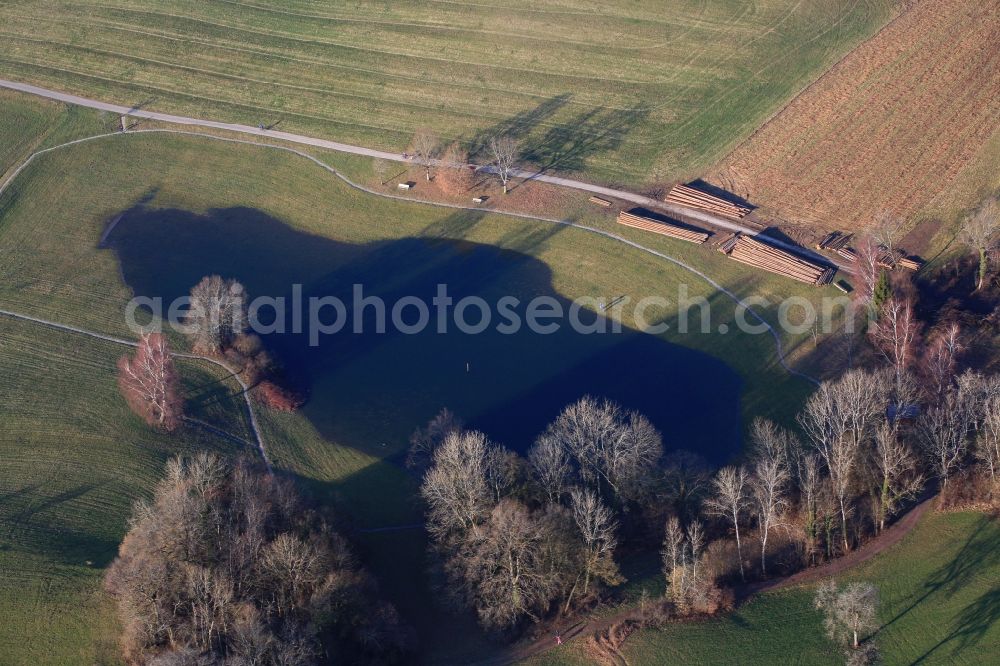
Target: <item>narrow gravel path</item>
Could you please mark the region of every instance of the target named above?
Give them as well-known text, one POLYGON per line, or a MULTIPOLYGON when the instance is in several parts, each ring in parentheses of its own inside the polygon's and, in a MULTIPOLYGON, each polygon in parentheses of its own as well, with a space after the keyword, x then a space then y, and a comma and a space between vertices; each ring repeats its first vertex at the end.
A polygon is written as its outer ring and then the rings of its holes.
POLYGON ((354 182, 338 171, 312 155, 290 147, 247 140, 224 137, 183 130, 161 129, 147 129, 127 132, 115 132, 86 137, 37 151, 29 156, 0 186, 0 196, 24 169, 28 167, 38 156, 67 147, 96 140, 140 134, 169 134, 191 136, 203 139, 246 145, 288 152, 307 159, 353 188, 378 197, 445 208, 490 213, 510 217, 550 223, 574 228, 605 237, 665 260, 699 277, 715 289, 728 297, 747 312, 768 331, 774 340, 778 362, 786 372, 818 385, 818 380, 789 366, 786 361, 781 338, 771 324, 734 293, 717 282, 701 271, 678 259, 605 230, 572 221, 514 212, 496 211, 487 208, 429 201, 379 192, 354 182))
MULTIPOLYGON (((399 162, 412 161, 399 153, 389 152, 287 132, 266 129, 240 124, 215 121, 144 110, 140 108, 117 105, 10 80, 0 79, 1 87, 71 104, 127 116, 182 125, 210 128, 275 139, 357 155, 399 162)), ((672 204, 629 191, 597 185, 574 179, 515 168, 512 172, 515 177, 543 182, 558 186, 619 199, 643 206, 658 208, 712 225, 719 228, 752 236, 758 235, 760 231, 716 215, 672 204)), ((841 261, 818 255, 796 244, 787 242, 767 235, 768 242, 798 254, 805 254, 837 266, 839 270, 849 271, 850 267, 841 261)), ((495 172, 491 166, 480 167, 487 172, 495 172)))
MULTIPOLYGON (((239 383, 246 407, 252 432, 254 436, 256 447, 269 472, 273 474, 273 469, 265 448, 249 393, 249 387, 240 375, 225 363, 214 358, 193 354, 172 352, 172 357, 196 360, 207 362, 225 370, 239 383)), ((54 329, 86 336, 115 344, 132 347, 138 347, 137 342, 116 337, 68 325, 58 323, 32 316, 0 309, 1 315, 46 326, 54 329)), ((240 439, 230 434, 198 421, 190 420, 196 425, 214 430, 232 439, 240 439)))

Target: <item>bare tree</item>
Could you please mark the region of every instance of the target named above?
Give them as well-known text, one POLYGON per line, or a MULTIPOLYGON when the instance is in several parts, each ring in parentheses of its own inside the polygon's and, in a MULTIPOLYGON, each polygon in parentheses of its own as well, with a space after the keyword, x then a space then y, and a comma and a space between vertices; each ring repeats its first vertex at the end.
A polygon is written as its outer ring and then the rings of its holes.
POLYGON ((570 504, 572 508, 574 521, 584 545, 584 582, 583 593, 588 595, 591 579, 595 577, 608 584, 617 584, 621 579, 617 566, 614 561, 613 556, 617 543, 616 532, 618 525, 610 511, 591 490, 574 488, 571 492, 570 504))
POLYGON ((929 392, 934 399, 940 398, 952 385, 955 378, 958 356, 962 351, 964 347, 962 340, 961 329, 958 323, 952 322, 934 333, 923 357, 923 369, 929 384, 929 392))
POLYGON ((1000 235, 1000 206, 996 200, 991 198, 987 201, 972 215, 968 217, 960 231, 960 238, 967 247, 978 254, 978 265, 976 289, 982 289, 988 270, 988 259, 990 250, 994 248, 1000 235))
POLYGON ((789 475, 782 459, 774 456, 762 455, 754 462, 750 483, 751 494, 758 521, 758 533, 761 546, 761 572, 766 575, 766 556, 769 534, 780 521, 787 502, 786 494, 789 475))
POLYGON ((502 498, 508 495, 518 482, 522 472, 521 459, 517 454, 497 445, 487 446, 485 461, 485 472, 487 484, 490 489, 494 503, 499 503, 502 498))
POLYGON ((205 278, 192 289, 190 297, 190 307, 186 321, 187 331, 194 336, 194 349, 207 353, 217 354, 245 331, 247 324, 245 288, 235 280, 226 280, 215 274, 205 278))
POLYGON ((490 149, 493 156, 497 175, 502 182, 504 195, 508 193, 508 185, 517 156, 518 146, 517 141, 512 137, 508 135, 502 135, 502 136, 490 138, 490 149))
POLYGON ((375 176, 379 179, 380 185, 385 185, 386 179, 390 166, 389 162, 387 160, 380 158, 375 158, 372 162, 372 169, 375 176))
POLYGON ((680 522, 676 516, 670 516, 665 525, 665 533, 662 551, 663 572, 670 592, 675 599, 683 593, 683 576, 687 562, 686 537, 680 522))
POLYGON ((169 431, 175 430, 182 420, 183 401, 180 395, 180 381, 166 339, 161 333, 151 333, 141 337, 134 357, 122 356, 118 362, 118 381, 120 389, 130 407, 150 425, 169 431))
POLYGON ((704 459, 690 451, 678 450, 670 453, 664 460, 662 480, 658 484, 658 499, 665 503, 669 510, 683 521, 689 522, 697 518, 700 513, 703 501, 710 490, 712 475, 711 470, 704 459))
POLYGON ((895 257, 895 241, 903 227, 905 220, 901 217, 895 215, 888 209, 876 214, 871 231, 872 236, 886 253, 891 257, 895 257))
POLYGON ((659 433, 645 417, 635 412, 627 412, 615 403, 587 396, 564 409, 541 437, 556 440, 576 463, 582 479, 601 495, 602 485, 606 485, 621 499, 635 499, 641 494, 662 453, 662 443, 659 433))
POLYGON ((449 433, 434 453, 432 466, 425 476, 420 492, 428 507, 427 529, 436 540, 443 543, 456 536, 464 536, 466 530, 479 537, 481 525, 495 505, 494 496, 487 477, 488 456, 490 449, 494 447, 482 433, 474 431, 468 432, 454 431, 449 433))
POLYGON ((918 441, 935 474, 945 490, 952 474, 961 466, 968 451, 969 436, 975 424, 976 418, 974 397, 960 388, 948 393, 943 401, 928 408, 917 421, 918 441))
POLYGON ((800 496, 801 507, 804 514, 803 521, 804 536, 807 545, 807 549, 810 559, 814 556, 819 536, 819 515, 818 506, 822 480, 820 472, 820 463, 818 455, 814 453, 802 455, 797 466, 797 479, 800 496))
POLYGON ((667 520, 662 554, 663 570, 667 585, 667 595, 683 614, 699 602, 705 602, 712 581, 703 580, 703 573, 699 569, 705 546, 705 535, 703 527, 699 521, 693 521, 685 531, 676 517, 672 516, 667 520))
POLYGON ((750 445, 753 455, 781 460, 790 464, 800 446, 793 435, 770 420, 758 417, 752 421, 750 429, 750 445))
POLYGON ((473 187, 475 183, 474 171, 468 167, 469 159, 468 153, 462 149, 457 143, 451 143, 445 151, 441 159, 442 170, 438 172, 437 180, 444 191, 450 194, 456 195, 465 193, 473 187))
POLYGON ((233 465, 214 454, 204 453, 171 461, 150 502, 138 501, 128 533, 106 575, 105 585, 116 601, 123 629, 121 642, 126 663, 175 664, 217 663, 316 664, 321 648, 319 637, 328 631, 356 644, 351 648, 378 661, 371 638, 386 648, 403 646, 405 631, 373 600, 373 581, 355 565, 341 538, 329 530, 320 517, 300 501, 289 484, 243 462, 233 465))
POLYGON ((714 493, 706 501, 706 508, 710 514, 723 517, 731 523, 734 529, 741 576, 745 581, 745 576, 739 525, 748 506, 747 487, 747 476, 745 468, 729 466, 722 468, 712 480, 714 493))
POLYGON ((852 369, 835 382, 823 382, 808 400, 798 420, 810 442, 824 462, 839 506, 844 547, 850 550, 846 518, 852 509, 852 485, 855 479, 860 447, 877 420, 885 411, 887 390, 882 376, 852 369))
POLYGON ((573 471, 569 454, 558 438, 547 432, 538 438, 528 454, 528 463, 534 478, 546 494, 549 503, 557 503, 565 492, 573 471))
POLYGON ((878 591, 871 583, 850 583, 840 590, 833 581, 828 581, 819 587, 814 599, 814 606, 824 613, 824 621, 828 636, 833 640, 846 643, 855 649, 859 648, 861 636, 866 632, 877 628, 878 591))
POLYGON ((992 482, 996 485, 1000 479, 1000 397, 993 397, 985 401, 983 408, 983 417, 982 424, 979 429, 974 452, 977 459, 988 473, 992 482))
POLYGON ((701 575, 697 569, 704 551, 705 543, 705 535, 703 526, 700 521, 695 520, 688 526, 687 533, 688 547, 690 556, 692 571, 691 569, 690 584, 693 587, 698 587, 701 580, 701 575))
POLYGON ((463 425, 460 419, 447 408, 443 408, 440 412, 431 419, 424 428, 419 428, 412 433, 409 440, 410 444, 405 463, 408 468, 415 469, 422 473, 430 463, 437 448, 449 434, 460 431, 463 425))
POLYGON ((545 523, 535 520, 521 504, 513 500, 505 499, 493 509, 481 534, 475 541, 467 555, 453 559, 451 565, 458 573, 465 587, 468 602, 475 608, 481 623, 488 628, 502 629, 512 627, 525 617, 537 621, 541 612, 549 605, 558 588, 557 574, 545 559, 546 543, 550 538, 544 528, 545 523))
POLYGON ((886 520, 893 515, 902 501, 917 494, 923 486, 923 478, 916 470, 916 461, 909 449, 900 439, 895 427, 887 423, 880 423, 875 432, 875 445, 870 454, 872 469, 876 490, 873 494, 875 501, 874 517, 876 532, 880 532, 884 529, 886 520))
POLYGON ((424 167, 426 180, 430 182, 434 160, 440 145, 439 140, 436 135, 427 129, 420 129, 415 134, 411 142, 411 151, 420 164, 424 167))
POLYGON ((920 327, 915 314, 912 299, 893 295, 883 304, 876 320, 872 323, 869 334, 874 344, 894 369, 897 390, 901 390, 906 372, 915 359, 920 327))
POLYGON ((879 258, 882 252, 878 240, 869 234, 861 238, 856 248, 853 262, 854 274, 859 281, 858 295, 863 304, 871 304, 875 293, 875 288, 881 274, 882 270, 879 264, 879 258))
POLYGON ((817 510, 817 520, 818 532, 822 535, 822 539, 825 546, 825 554, 827 559, 832 559, 835 553, 835 536, 839 527, 842 523, 841 507, 832 482, 828 477, 823 477, 819 485, 816 504, 817 510))

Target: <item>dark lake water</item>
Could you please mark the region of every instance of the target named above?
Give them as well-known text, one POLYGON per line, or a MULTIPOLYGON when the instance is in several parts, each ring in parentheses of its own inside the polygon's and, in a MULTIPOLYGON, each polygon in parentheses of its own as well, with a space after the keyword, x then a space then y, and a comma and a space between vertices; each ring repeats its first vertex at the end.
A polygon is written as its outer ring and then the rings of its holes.
MULTIPOLYGON (((370 451, 398 451, 411 431, 446 405, 473 426, 513 449, 523 451, 563 406, 587 394, 609 398, 645 414, 662 432, 666 447, 688 449, 720 463, 740 447, 739 378, 729 367, 714 358, 636 331, 583 335, 564 325, 555 333, 543 336, 523 328, 516 334, 502 334, 493 326, 474 336, 449 328, 448 334, 438 334, 433 326, 418 335, 373 332, 374 311, 369 307, 363 334, 352 333, 349 327, 311 347, 306 333, 265 334, 266 345, 309 399, 302 411, 326 437, 370 451)), ((126 213, 107 238, 106 246, 118 255, 124 278, 137 295, 172 299, 186 295, 202 277, 212 274, 238 279, 252 296, 291 296, 294 283, 303 285, 303 297, 333 295, 350 304, 353 284, 363 284, 365 295, 380 295, 390 306, 401 297, 414 295, 430 305, 441 283, 455 300, 475 294, 494 306, 502 296, 514 296, 525 302, 536 296, 550 296, 567 309, 571 301, 554 290, 548 265, 530 256, 474 243, 417 238, 358 244, 343 243, 304 233, 257 210, 242 208, 213 210, 203 215, 181 210, 135 209, 126 213)), ((470 309, 467 321, 478 321, 477 309, 470 309)), ((407 310, 406 321, 415 320, 415 310, 407 310)), ((582 318, 594 324, 599 314, 582 318)))

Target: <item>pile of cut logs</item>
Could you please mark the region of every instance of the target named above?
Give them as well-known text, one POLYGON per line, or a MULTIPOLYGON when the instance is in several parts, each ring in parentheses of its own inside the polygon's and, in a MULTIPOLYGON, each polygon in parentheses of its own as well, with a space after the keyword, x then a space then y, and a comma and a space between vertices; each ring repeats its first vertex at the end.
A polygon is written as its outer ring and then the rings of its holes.
POLYGON ((678 239, 696 243, 704 243, 709 237, 709 233, 699 230, 683 226, 668 220, 651 217, 647 215, 639 214, 639 211, 620 211, 617 222, 624 225, 657 233, 678 239))
POLYGON ((835 253, 849 261, 854 261, 856 258, 856 253, 848 244, 853 238, 853 234, 846 234, 838 231, 834 231, 826 235, 820 242, 816 244, 816 248, 820 250, 827 250, 835 253))
MULTIPOLYGON (((916 271, 924 264, 919 258, 905 256, 904 252, 898 249, 891 250, 880 244, 877 260, 878 266, 884 269, 891 270, 898 266, 907 270, 916 271)), ((857 251, 847 245, 853 238, 853 234, 847 234, 837 231, 828 234, 816 245, 816 249, 831 251, 850 261, 854 261, 857 257, 857 251)))
POLYGON ((758 240, 741 234, 736 234, 719 245, 719 251, 740 262, 806 283, 820 285, 829 283, 836 272, 835 268, 820 265, 799 257, 758 240))
POLYGON ((730 219, 739 220, 751 212, 751 208, 728 201, 724 199, 685 185, 678 184, 669 191, 665 199, 666 202, 706 211, 730 219))

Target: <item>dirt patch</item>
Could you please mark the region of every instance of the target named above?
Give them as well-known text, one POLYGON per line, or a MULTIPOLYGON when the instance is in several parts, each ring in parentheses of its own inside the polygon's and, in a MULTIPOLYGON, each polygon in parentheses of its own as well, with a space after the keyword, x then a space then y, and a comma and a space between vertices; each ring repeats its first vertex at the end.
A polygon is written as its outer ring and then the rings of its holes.
POLYGON ((708 179, 732 190, 782 218, 823 228, 858 229, 885 209, 904 216, 917 212, 952 181, 997 131, 1000 116, 1000 0, 938 0, 917 3, 825 74, 723 161, 708 179))
POLYGON ((476 172, 471 178, 471 186, 459 192, 449 191, 435 170, 430 181, 426 180, 424 169, 418 164, 395 164, 390 178, 382 185, 377 179, 371 178, 361 184, 377 192, 405 197, 420 201, 427 201, 466 206, 477 206, 486 211, 505 212, 561 218, 575 210, 582 208, 605 213, 610 217, 617 213, 617 208, 601 209, 587 202, 589 195, 535 180, 512 179, 509 194, 503 194, 499 181, 495 176, 482 172, 476 172), (399 190, 397 184, 401 182, 408 182, 412 184, 411 190, 399 190), (477 198, 483 198, 481 203, 473 202, 477 198))
POLYGON ((943 220, 936 218, 927 218, 918 222, 903 238, 898 241, 899 246, 905 248, 908 253, 926 257, 931 246, 931 243, 943 226, 943 220))

